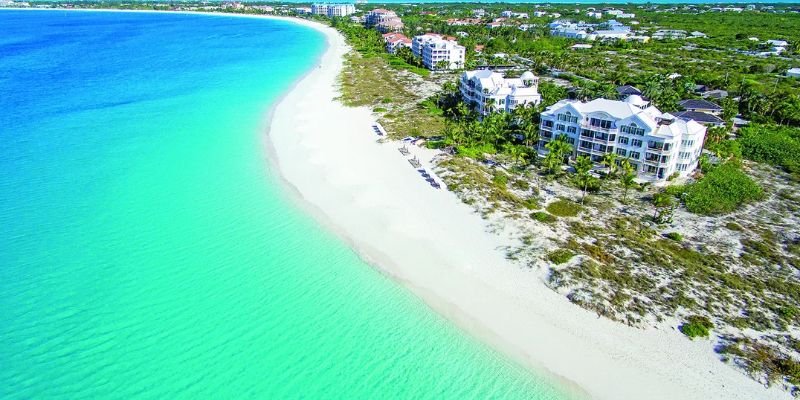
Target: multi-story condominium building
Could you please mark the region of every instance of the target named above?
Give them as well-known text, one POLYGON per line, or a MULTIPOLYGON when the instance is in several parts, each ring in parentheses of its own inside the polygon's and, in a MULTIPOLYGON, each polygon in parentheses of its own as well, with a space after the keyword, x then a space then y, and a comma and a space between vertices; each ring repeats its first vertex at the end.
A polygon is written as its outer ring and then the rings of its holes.
POLYGON ((411 45, 412 53, 417 57, 422 57, 422 49, 424 45, 431 42, 445 40, 455 40, 455 38, 450 36, 445 36, 435 33, 425 33, 425 34, 414 36, 412 40, 412 47, 411 45))
POLYGON ((366 14, 365 19, 365 25, 368 27, 374 27, 380 31, 385 33, 388 32, 392 32, 401 31, 403 27, 403 23, 394 11, 383 9, 374 9, 366 14))
POLYGON ((595 162, 601 161, 606 154, 613 153, 622 158, 627 158, 636 169, 638 178, 647 181, 662 181, 676 173, 681 176, 686 176, 696 169, 706 133, 706 127, 692 120, 679 119, 668 113, 663 113, 637 95, 631 95, 624 101, 597 99, 585 103, 572 100, 563 100, 549 107, 541 114, 539 151, 546 154, 545 144, 562 135, 573 145, 573 156, 587 155, 595 162))
POLYGON ((466 51, 464 46, 459 45, 455 40, 445 40, 441 39, 427 42, 423 45, 421 51, 423 65, 430 70, 458 69, 463 68, 465 60, 465 55, 466 51))
POLYGON ((459 88, 462 96, 462 100, 481 115, 487 115, 492 112, 497 112, 501 111, 510 112, 516 107, 528 104, 541 104, 541 96, 538 91, 539 79, 530 72, 525 72, 518 78, 505 78, 499 73, 487 70, 464 71, 459 81, 459 88))
POLYGON ((331 18, 336 17, 342 17, 350 15, 355 13, 355 5, 351 3, 316 3, 311 5, 311 13, 317 15, 323 15, 331 18))
POLYGON ((387 52, 394 54, 402 47, 411 48, 412 42, 413 41, 409 39, 404 35, 400 33, 387 33, 382 35, 385 43, 387 52))

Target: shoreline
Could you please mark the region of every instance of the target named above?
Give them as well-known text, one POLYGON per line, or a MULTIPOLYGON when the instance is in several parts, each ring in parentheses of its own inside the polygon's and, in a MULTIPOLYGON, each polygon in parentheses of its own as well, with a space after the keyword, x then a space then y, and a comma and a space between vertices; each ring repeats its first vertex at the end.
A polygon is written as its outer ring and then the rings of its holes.
MULTIPOLYGON (((349 108, 336 101, 338 72, 342 70, 342 56, 349 50, 342 37, 335 29, 314 22, 289 18, 326 34, 327 46, 319 67, 308 72, 269 110, 265 146, 269 161, 293 196, 297 196, 301 207, 345 241, 364 261, 412 291, 432 309, 472 335, 556 385, 570 396, 610 399, 633 398, 663 399, 769 399, 790 398, 789 394, 775 387, 768 389, 718 360, 709 341, 690 341, 676 330, 635 329, 597 316, 577 306, 544 285, 536 271, 525 270, 505 259, 498 249, 505 243, 488 231, 486 223, 451 192, 430 188, 397 151, 398 142, 379 144, 370 124, 375 120, 368 108, 349 108)), ((411 147, 429 171, 433 151, 411 147)))
MULTIPOLYGON (((347 108, 335 101, 336 81, 347 48, 341 35, 331 28, 312 21, 290 17, 225 13, 98 9, 48 9, 52 11, 131 12, 195 14, 220 17, 263 18, 294 22, 324 33, 328 45, 317 60, 321 67, 313 68, 294 81, 266 112, 265 157, 274 168, 271 172, 297 199, 297 204, 343 240, 366 262, 416 294, 433 310, 473 336, 572 394, 583 397, 616 399, 627 398, 709 398, 713 399, 790 398, 785 392, 765 388, 717 360, 708 341, 689 341, 676 331, 640 330, 594 316, 543 285, 536 271, 525 270, 506 260, 497 248, 503 245, 501 239, 486 231, 486 223, 451 193, 429 187, 396 150, 397 142, 379 145, 369 125, 374 120, 368 108, 347 108)), ((412 148, 429 170, 432 151, 412 148)))

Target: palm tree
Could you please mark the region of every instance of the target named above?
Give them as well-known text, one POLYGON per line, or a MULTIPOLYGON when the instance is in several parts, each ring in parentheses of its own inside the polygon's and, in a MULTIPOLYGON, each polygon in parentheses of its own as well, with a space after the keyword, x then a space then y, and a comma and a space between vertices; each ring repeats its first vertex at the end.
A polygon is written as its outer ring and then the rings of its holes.
POLYGON ((484 108, 484 115, 491 113, 495 111, 495 99, 493 98, 488 98, 486 101, 484 108))
POLYGON ((558 168, 563 164, 566 156, 572 152, 572 146, 566 140, 566 135, 560 135, 554 140, 546 144, 545 147, 548 151, 548 155, 546 156, 544 161, 546 166, 551 173, 556 173, 558 168))
POLYGON ((614 177, 616 173, 617 167, 617 163, 618 155, 614 153, 607 153, 604 157, 600 165, 606 166, 609 170, 608 176, 614 177))
POLYGON ((509 146, 507 151, 509 156, 517 165, 522 164, 527 156, 527 154, 524 149, 519 146, 509 146))
POLYGON ((582 188, 581 204, 583 204, 588 186, 594 179, 589 172, 591 171, 593 165, 591 160, 587 155, 577 157, 574 166, 576 171, 575 178, 576 181, 582 188))
POLYGON ((626 202, 629 189, 637 185, 635 181, 636 175, 631 172, 627 172, 622 175, 620 182, 624 190, 623 197, 623 202, 626 202))

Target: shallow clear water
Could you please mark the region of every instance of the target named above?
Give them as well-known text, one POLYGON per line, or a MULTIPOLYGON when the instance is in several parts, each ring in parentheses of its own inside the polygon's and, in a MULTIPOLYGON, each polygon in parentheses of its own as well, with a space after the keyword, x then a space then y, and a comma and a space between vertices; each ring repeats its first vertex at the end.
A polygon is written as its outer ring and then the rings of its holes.
POLYGON ((379 398, 487 398, 564 399, 550 383, 526 371, 456 329, 403 289, 360 261, 338 238, 324 230, 290 201, 269 169, 263 145, 264 114, 272 102, 315 63, 323 48, 323 37, 315 31, 285 22, 195 15, 36 11, 0 11, 0 234, 0 398, 379 398))

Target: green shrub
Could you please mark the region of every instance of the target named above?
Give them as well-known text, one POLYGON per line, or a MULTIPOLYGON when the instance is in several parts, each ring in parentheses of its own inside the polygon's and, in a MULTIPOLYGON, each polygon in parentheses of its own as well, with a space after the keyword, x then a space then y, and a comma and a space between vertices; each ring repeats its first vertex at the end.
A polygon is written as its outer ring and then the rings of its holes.
POLYGON ((563 264, 569 261, 576 254, 568 249, 557 249, 552 251, 547 254, 547 259, 552 262, 556 264, 563 264))
POLYGON ((693 315, 688 317, 686 322, 679 327, 680 331, 690 338, 701 337, 709 337, 709 332, 714 326, 709 319, 703 316, 693 315))
POLYGON ((681 242, 683 239, 682 235, 680 233, 676 232, 671 232, 664 235, 668 238, 677 242, 681 242))
POLYGON ((552 223, 556 221, 556 217, 546 212, 542 211, 538 211, 531 214, 531 218, 537 221, 545 223, 552 223))
POLYGON ((580 205, 571 201, 563 199, 559 199, 549 204, 546 209, 550 214, 561 217, 573 217, 577 216, 582 209, 580 205))
POLYGON ((516 189, 524 191, 526 191, 530 189, 530 184, 525 180, 521 179, 517 179, 512 182, 512 186, 516 189))
POLYGON ((689 186, 685 198, 686 208, 691 212, 706 215, 722 214, 730 212, 747 203, 762 199, 764 195, 762 188, 736 165, 730 162, 720 165, 709 172, 698 182, 689 186))
POLYGON ((800 172, 800 129, 772 126, 754 125, 740 130, 740 139, 743 156, 753 161, 762 162, 781 167, 790 172, 800 172))
POLYGON ((373 112, 377 113, 386 112, 387 110, 386 108, 382 107, 375 107, 373 110, 373 112))
POLYGON ((498 187, 503 188, 505 188, 508 182, 508 177, 506 174, 502 173, 496 173, 492 178, 493 183, 498 187))
POLYGON ((534 197, 528 197, 522 203, 524 207, 530 210, 533 210, 539 208, 538 200, 534 197))

